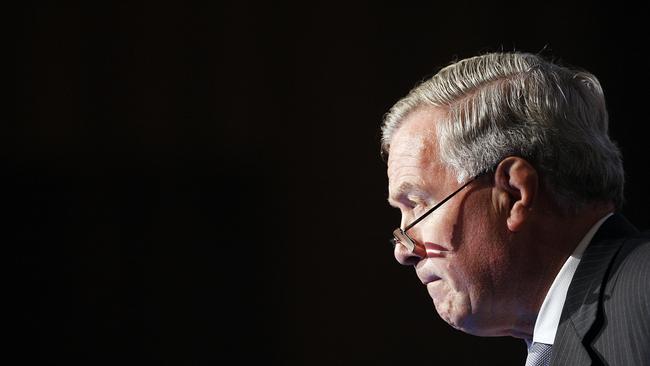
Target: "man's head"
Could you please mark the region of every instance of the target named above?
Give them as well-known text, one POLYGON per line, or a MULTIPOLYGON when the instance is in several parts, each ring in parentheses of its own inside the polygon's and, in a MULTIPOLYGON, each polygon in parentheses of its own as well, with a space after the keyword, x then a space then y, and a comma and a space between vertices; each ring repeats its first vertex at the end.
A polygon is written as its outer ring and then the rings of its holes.
POLYGON ((480 56, 453 63, 415 88, 392 108, 384 120, 382 144, 383 152, 388 155, 389 201, 402 211, 402 229, 469 179, 485 172, 434 213, 408 231, 421 250, 413 253, 398 244, 394 252, 400 263, 415 266, 419 279, 425 283, 440 316, 456 328, 478 335, 525 335, 531 327, 544 293, 562 261, 579 240, 580 231, 593 222, 596 216, 621 205, 623 194, 623 170, 619 151, 607 136, 608 120, 603 94, 597 79, 589 73, 569 70, 529 54, 505 53, 480 56), (552 229, 572 231, 560 238, 552 229))
POLYGON ((619 151, 608 137, 608 117, 603 92, 597 78, 590 73, 568 69, 548 62, 536 55, 517 53, 494 53, 462 60, 444 68, 434 76, 419 85, 394 105, 386 116, 382 128, 382 151, 388 155, 393 136, 410 113, 420 108, 439 107, 444 113, 439 121, 430 126, 438 135, 440 143, 438 154, 441 161, 456 173, 459 182, 482 171, 492 168, 505 156, 519 156, 525 158, 538 169, 559 205, 568 210, 578 209, 584 204, 598 200, 606 202, 613 201, 619 209, 623 201, 623 170, 619 151))

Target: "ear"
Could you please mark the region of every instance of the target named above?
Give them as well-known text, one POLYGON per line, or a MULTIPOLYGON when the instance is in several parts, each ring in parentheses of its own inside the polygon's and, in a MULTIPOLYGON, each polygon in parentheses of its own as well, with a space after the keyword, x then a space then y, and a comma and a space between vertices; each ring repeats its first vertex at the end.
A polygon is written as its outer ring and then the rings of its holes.
POLYGON ((518 157, 508 157, 501 161, 497 167, 495 173, 495 187, 498 199, 498 207, 507 212, 507 225, 509 230, 515 232, 519 231, 529 218, 533 204, 538 193, 539 184, 537 171, 529 162, 522 158, 518 157))

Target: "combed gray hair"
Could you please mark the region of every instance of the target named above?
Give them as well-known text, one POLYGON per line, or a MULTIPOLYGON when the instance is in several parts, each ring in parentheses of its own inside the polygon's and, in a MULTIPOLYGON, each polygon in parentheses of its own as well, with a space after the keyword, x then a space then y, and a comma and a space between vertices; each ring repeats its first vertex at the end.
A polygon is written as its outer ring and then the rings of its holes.
POLYGON ((459 182, 493 168, 506 156, 519 156, 526 159, 536 167, 559 207, 572 212, 594 202, 613 202, 619 209, 623 202, 624 173, 620 151, 608 136, 608 116, 603 91, 597 78, 588 72, 571 69, 549 62, 536 54, 514 53, 493 53, 461 60, 442 69, 434 76, 418 85, 394 105, 385 116, 382 128, 382 153, 388 153, 392 136, 409 113, 422 107, 433 106, 446 110, 446 116, 434 126, 438 135, 440 160, 455 173, 459 182))

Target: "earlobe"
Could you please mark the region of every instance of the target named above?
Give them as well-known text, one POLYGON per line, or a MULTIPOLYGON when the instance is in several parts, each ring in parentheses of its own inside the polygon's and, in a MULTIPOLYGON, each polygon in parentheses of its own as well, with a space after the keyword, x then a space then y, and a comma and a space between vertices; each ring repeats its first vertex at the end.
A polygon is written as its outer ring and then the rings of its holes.
POLYGON ((500 162, 495 172, 495 186, 498 191, 499 203, 501 209, 505 210, 507 219, 506 223, 509 230, 513 232, 519 231, 528 220, 538 193, 538 175, 536 170, 529 162, 522 158, 518 157, 508 157, 500 162))

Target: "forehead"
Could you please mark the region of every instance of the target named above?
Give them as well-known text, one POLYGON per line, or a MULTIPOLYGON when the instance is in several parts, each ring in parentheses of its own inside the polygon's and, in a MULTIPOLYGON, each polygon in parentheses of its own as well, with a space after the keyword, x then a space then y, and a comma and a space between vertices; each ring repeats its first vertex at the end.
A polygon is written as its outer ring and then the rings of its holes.
POLYGON ((435 125, 443 116, 443 111, 432 107, 431 108, 416 110, 408 115, 391 139, 388 160, 389 202, 399 201, 400 196, 416 193, 421 196, 425 196, 446 183, 447 177, 447 171, 439 161, 438 154, 438 146, 435 125))
POLYGON ((438 147, 435 128, 435 125, 438 121, 443 116, 443 112, 439 108, 430 107, 428 108, 420 108, 408 114, 400 126, 395 132, 390 142, 390 146, 388 158, 388 171, 389 179, 393 176, 398 175, 399 171, 408 168, 416 168, 414 167, 427 168, 433 164, 437 164, 437 155, 438 147))

